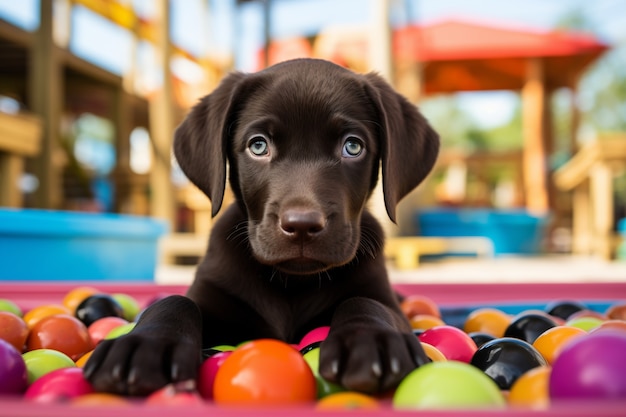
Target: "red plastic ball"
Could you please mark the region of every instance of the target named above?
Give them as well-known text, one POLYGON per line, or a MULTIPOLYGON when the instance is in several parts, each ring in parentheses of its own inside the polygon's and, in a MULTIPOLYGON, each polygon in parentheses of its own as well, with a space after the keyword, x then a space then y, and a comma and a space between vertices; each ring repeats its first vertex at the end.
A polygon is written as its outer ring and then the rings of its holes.
POLYGON ((291 405, 312 402, 316 399, 316 380, 309 366, 298 351, 289 345, 280 341, 268 339, 261 339, 245 344, 234 351, 223 363, 217 373, 214 384, 214 399, 217 404, 242 405, 291 405))
POLYGON ((453 326, 446 325, 444 326, 437 326, 425 331, 419 336, 419 340, 435 347, 449 360, 454 360, 469 363, 477 349, 477 345, 468 334, 453 326))
POLYGON ((2 339, 14 346, 17 351, 21 353, 23 351, 27 337, 28 337, 29 329, 24 320, 11 312, 4 311, 0 311, 0 339, 2 339))
POLYGON ((213 399, 214 382, 218 371, 224 362, 234 351, 224 351, 215 354, 205 360, 199 370, 197 387, 199 393, 203 398, 208 400, 213 399))
POLYGON ((27 351, 38 349, 52 349, 63 353, 70 357, 74 361, 78 360, 81 356, 90 351, 93 347, 87 328, 81 321, 69 315, 60 314, 43 318, 33 326, 27 340, 27 351))

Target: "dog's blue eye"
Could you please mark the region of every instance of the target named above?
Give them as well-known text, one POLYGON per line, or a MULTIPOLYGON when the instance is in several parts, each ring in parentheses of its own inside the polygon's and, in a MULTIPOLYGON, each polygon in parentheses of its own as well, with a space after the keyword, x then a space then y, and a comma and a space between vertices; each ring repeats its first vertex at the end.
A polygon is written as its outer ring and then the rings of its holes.
POLYGON ((360 155, 363 149, 363 145, 358 139, 348 138, 344 143, 342 154, 343 157, 355 157, 360 155))
POLYGON ((249 148, 252 153, 257 156, 266 156, 269 152, 269 147, 267 142, 265 138, 259 136, 255 137, 250 141, 249 148))

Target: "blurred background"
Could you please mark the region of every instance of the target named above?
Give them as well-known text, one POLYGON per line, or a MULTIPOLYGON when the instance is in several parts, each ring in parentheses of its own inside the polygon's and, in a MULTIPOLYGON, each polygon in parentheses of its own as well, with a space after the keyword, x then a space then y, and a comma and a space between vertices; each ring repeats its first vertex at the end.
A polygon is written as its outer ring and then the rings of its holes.
MULTIPOLYGON (((169 231, 160 241, 160 264, 193 266, 204 251, 211 226, 210 203, 181 173, 171 153, 172 132, 199 98, 209 93, 230 70, 252 72, 287 59, 307 56, 327 59, 359 72, 377 71, 417 105, 441 135, 443 147, 439 162, 427 180, 400 205, 398 226, 384 222, 391 239, 385 254, 403 270, 417 267, 420 259, 438 261, 442 255, 475 256, 575 254, 611 261, 626 257, 626 117, 626 1, 615 0, 289 0, 0 0, 0 206, 7 208, 40 209, 147 216, 165 221, 169 231)), ((384 221, 384 211, 375 197, 371 207, 384 221)))

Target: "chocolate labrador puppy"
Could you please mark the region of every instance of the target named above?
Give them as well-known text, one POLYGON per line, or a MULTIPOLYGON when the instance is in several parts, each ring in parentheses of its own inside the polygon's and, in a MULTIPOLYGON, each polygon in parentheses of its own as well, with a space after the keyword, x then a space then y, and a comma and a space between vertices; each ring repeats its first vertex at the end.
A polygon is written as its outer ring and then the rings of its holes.
POLYGON ((221 344, 235 344, 252 339, 273 338, 296 344, 308 330, 330 324, 330 333, 321 346, 320 374, 352 390, 373 393, 391 389, 409 372, 428 360, 399 307, 398 300, 388 280, 383 253, 383 231, 365 206, 378 180, 380 162, 386 210, 394 221, 396 204, 423 180, 435 162, 439 146, 438 136, 418 111, 376 74, 360 75, 326 61, 303 59, 285 62, 253 74, 234 73, 225 78, 218 88, 199 102, 176 131, 174 149, 177 160, 187 177, 210 197, 214 216, 222 204, 227 173, 237 201, 221 214, 212 231, 207 252, 198 267, 195 279, 185 296, 171 296, 150 306, 141 316, 134 330, 126 336, 100 343, 83 371, 97 390, 134 395, 145 395, 169 383, 195 378, 202 359, 202 349, 221 344))

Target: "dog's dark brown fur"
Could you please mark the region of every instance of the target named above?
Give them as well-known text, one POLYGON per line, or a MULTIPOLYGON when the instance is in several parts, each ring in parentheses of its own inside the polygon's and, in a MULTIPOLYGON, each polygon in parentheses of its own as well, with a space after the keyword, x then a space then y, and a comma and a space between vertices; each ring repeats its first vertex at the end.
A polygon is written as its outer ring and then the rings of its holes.
POLYGON ((439 145, 438 137, 415 108, 375 74, 359 75, 321 60, 293 60, 254 74, 235 73, 227 77, 213 93, 203 98, 177 130, 174 147, 177 160, 189 179, 210 197, 216 215, 223 201, 227 172, 237 201, 220 216, 211 233, 209 247, 186 297, 171 296, 147 308, 131 334, 100 344, 85 368, 85 374, 98 390, 142 396, 170 382, 194 378, 201 362, 201 349, 219 344, 235 344, 256 338, 275 338, 295 344, 309 329, 330 324, 331 332, 321 347, 320 373, 329 380, 362 392, 380 392, 392 388, 410 371, 428 360, 402 314, 388 280, 382 253, 383 233, 379 224, 366 209, 366 203, 375 186, 382 162, 384 199, 389 216, 394 221, 396 203, 421 182, 434 165, 439 145))

